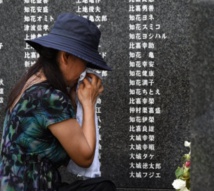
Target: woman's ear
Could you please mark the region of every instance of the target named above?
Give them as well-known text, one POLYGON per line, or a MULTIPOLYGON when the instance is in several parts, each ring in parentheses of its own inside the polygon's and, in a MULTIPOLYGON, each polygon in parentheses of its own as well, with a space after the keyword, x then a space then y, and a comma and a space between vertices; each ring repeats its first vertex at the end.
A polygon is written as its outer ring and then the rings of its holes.
POLYGON ((68 63, 69 59, 69 54, 63 51, 60 51, 59 53, 59 57, 58 57, 60 65, 61 64, 65 64, 66 66, 69 62, 68 63))

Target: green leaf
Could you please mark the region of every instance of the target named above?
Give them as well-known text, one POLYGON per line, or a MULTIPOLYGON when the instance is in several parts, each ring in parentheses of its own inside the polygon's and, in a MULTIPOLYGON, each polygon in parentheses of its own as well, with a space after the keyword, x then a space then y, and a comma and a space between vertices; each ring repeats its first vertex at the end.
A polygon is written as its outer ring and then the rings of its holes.
POLYGON ((180 178, 183 174, 184 172, 183 168, 178 167, 175 172, 175 174, 176 178, 180 178))
POLYGON ((190 161, 191 157, 190 154, 184 154, 181 160, 182 160, 183 163, 187 161, 190 161))

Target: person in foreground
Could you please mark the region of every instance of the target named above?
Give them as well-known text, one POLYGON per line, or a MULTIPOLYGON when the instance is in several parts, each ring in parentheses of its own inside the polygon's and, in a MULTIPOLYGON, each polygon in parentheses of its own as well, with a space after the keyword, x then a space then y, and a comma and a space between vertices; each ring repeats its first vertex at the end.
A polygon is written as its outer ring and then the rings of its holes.
POLYGON ((82 167, 89 167, 93 160, 96 144, 95 117, 95 106, 97 98, 103 90, 102 82, 95 74, 88 74, 79 86, 76 94, 76 85, 81 73, 85 71, 87 67, 103 70, 112 70, 105 62, 98 52, 98 47, 100 36, 100 32, 94 23, 82 17, 69 13, 64 13, 59 15, 52 29, 48 35, 31 40, 25 41, 30 45, 38 52, 40 56, 37 61, 20 80, 13 89, 9 97, 3 129, 0 156, 0 185, 1 191, 77 191, 115 191, 116 189, 113 182, 104 178, 93 178, 85 180, 79 180, 69 184, 63 184, 57 168, 62 165, 66 165, 71 158, 78 165, 82 167), (83 122, 81 128, 75 118, 75 97, 77 95, 83 109, 83 122))

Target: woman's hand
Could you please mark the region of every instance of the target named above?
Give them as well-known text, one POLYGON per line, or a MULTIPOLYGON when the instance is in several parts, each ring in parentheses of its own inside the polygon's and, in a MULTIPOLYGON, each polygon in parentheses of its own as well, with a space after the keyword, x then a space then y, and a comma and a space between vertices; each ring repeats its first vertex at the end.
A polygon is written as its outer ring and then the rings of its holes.
POLYGON ((79 100, 81 103, 83 107, 88 106, 94 106, 96 102, 97 98, 104 89, 102 85, 101 79, 95 75, 90 73, 88 73, 79 86, 77 93, 79 100))

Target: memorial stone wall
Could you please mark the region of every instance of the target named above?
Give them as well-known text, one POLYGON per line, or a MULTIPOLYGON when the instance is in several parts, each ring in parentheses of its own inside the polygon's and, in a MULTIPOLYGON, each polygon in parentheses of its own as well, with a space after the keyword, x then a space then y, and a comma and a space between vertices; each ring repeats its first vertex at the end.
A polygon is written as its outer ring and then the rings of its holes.
MULTIPOLYGON (((87 18, 96 23, 100 29, 102 33, 99 49, 101 54, 114 71, 101 71, 105 91, 98 100, 97 111, 99 121, 100 139, 99 149, 102 175, 113 180, 119 190, 137 190, 141 191, 148 190, 173 190, 172 183, 175 178, 174 171, 180 164, 181 156, 188 151, 184 146, 184 141, 191 141, 190 130, 192 111, 195 107, 191 104, 197 105, 193 96, 192 103, 190 98, 194 95, 195 79, 192 73, 195 68, 192 64, 196 55, 197 35, 201 33, 195 30, 201 30, 195 18, 202 19, 201 2, 185 0, 0 0, 0 121, 2 125, 4 118, 4 110, 10 90, 27 69, 35 63, 38 55, 24 40, 46 35, 51 28, 57 16, 63 12, 72 12, 87 18), (194 16, 198 13, 198 17, 194 16)), ((62 168, 60 171, 64 181, 72 182, 76 177, 62 168)), ((203 6, 214 5, 208 1, 203 6)))

